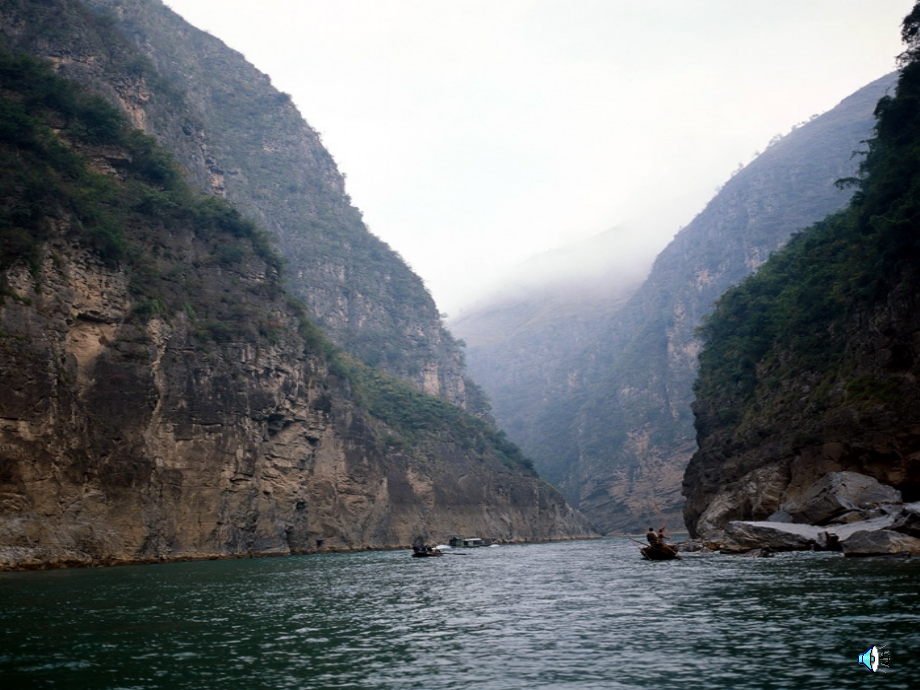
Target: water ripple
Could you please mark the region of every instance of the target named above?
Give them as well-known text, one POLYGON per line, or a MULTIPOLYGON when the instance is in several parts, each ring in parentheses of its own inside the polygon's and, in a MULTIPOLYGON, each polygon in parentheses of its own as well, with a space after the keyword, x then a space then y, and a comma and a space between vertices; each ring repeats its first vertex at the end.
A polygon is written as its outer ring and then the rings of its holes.
POLYGON ((679 562, 642 562, 630 541, 610 540, 478 549, 461 558, 413 559, 405 551, 180 564, 99 570, 0 574, 0 675, 2 687, 107 688, 366 688, 423 690, 557 688, 856 688, 872 678, 855 660, 871 644, 890 643, 893 671, 884 678, 886 688, 907 688, 917 675, 920 638, 920 560, 850 560, 829 554, 780 554, 771 560, 692 555, 679 562))

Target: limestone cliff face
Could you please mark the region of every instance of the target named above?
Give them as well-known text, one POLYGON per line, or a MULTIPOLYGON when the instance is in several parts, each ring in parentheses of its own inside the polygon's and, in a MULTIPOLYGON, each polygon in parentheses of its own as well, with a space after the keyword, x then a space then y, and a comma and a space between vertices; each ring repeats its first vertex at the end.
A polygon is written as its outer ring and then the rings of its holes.
POLYGON ((0 30, 10 47, 52 59, 61 75, 85 83, 124 109, 137 127, 157 137, 178 159, 195 185, 228 199, 277 237, 279 249, 288 263, 290 288, 307 304, 311 314, 335 342, 359 358, 411 383, 426 392, 465 406, 467 400, 460 349, 441 322, 437 308, 423 284, 394 251, 369 232, 345 191, 344 179, 317 134, 303 119, 287 95, 274 90, 269 79, 219 40, 190 26, 158 0, 60 0, 48 3, 11 0, 0 7, 0 30))
MULTIPOLYGON (((241 337, 203 348, 184 312, 140 324, 131 317, 132 297, 125 272, 107 267, 87 249, 59 239, 53 242, 36 278, 18 267, 7 276, 15 297, 0 306, 0 479, 0 569, 100 564, 195 557, 277 554, 408 545, 416 538, 443 539, 453 533, 486 535, 511 541, 561 538, 590 533, 559 495, 537 478, 445 440, 431 440, 406 453, 387 452, 378 426, 352 402, 347 382, 329 375, 323 358, 301 354, 304 346, 290 332, 279 345, 241 337)), ((200 276, 215 294, 235 283, 260 291, 264 268, 256 264, 239 273, 211 267, 200 276)), ((281 301, 257 301, 288 327, 295 319, 281 301)), ((185 258, 196 261, 194 247, 185 258)))
POLYGON ((284 285, 280 260, 259 228, 223 200, 194 191, 156 141, 130 128, 117 109, 35 61, 0 52, 0 309, 0 569, 7 569, 405 546, 416 539, 441 540, 456 532, 517 541, 591 535, 585 523, 489 425, 447 402, 423 394, 377 371, 370 383, 354 376, 354 361, 330 344, 284 285), (409 405, 387 418, 383 391, 398 393, 409 405), (411 428, 399 413, 411 411, 411 428))

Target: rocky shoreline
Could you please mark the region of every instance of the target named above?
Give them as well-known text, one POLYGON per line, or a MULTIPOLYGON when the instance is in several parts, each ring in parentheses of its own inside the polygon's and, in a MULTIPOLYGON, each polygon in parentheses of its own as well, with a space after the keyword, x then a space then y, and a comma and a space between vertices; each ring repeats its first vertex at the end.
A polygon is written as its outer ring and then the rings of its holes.
POLYGON ((755 556, 769 556, 776 552, 791 551, 835 551, 847 556, 920 556, 920 502, 904 503, 899 491, 868 476, 853 472, 832 472, 821 478, 808 489, 799 503, 785 505, 783 510, 775 512, 764 521, 729 521, 721 531, 712 531, 702 535, 700 539, 685 543, 681 550, 712 549, 722 553, 755 556))
MULTIPOLYGON (((366 545, 347 547, 338 546, 298 551, 255 551, 244 553, 211 553, 168 555, 153 557, 122 558, 118 557, 94 558, 84 553, 73 553, 63 556, 56 555, 42 559, 43 554, 27 553, 21 549, 11 549, 0 553, 0 572, 13 572, 92 568, 107 567, 224 560, 238 560, 252 558, 268 558, 292 556, 340 554, 373 551, 411 551, 413 547, 409 544, 395 544, 374 546, 366 545)), ((493 543, 497 545, 517 545, 601 539, 600 535, 590 535, 549 537, 540 539, 496 539, 493 543)))

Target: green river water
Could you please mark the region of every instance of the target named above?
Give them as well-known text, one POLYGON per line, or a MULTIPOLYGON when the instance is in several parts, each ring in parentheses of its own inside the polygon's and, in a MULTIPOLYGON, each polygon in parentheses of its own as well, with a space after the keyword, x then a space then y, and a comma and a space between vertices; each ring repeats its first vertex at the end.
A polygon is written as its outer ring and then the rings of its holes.
POLYGON ((352 688, 422 689, 637 688, 920 688, 920 559, 846 559, 837 554, 794 553, 763 559, 687 554, 682 562, 642 562, 635 544, 623 538, 602 540, 481 548, 439 558, 413 559, 406 550, 40 572, 0 573, 0 690, 27 688, 213 689, 352 688), (858 656, 874 644, 886 644, 891 653, 890 672, 873 674, 858 663, 858 656))

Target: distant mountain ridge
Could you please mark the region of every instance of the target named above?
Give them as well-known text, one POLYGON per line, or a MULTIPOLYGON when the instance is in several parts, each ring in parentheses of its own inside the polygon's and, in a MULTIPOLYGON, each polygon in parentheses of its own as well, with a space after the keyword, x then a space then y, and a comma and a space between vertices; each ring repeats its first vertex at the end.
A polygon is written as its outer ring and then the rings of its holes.
MULTIPOLYGON (((520 443, 536 434, 532 424, 547 404, 548 395, 563 395, 571 384, 569 372, 559 368, 558 364, 575 357, 596 338, 597 325, 637 289, 652 263, 651 250, 646 250, 646 260, 638 256, 628 228, 618 227, 585 239, 532 257, 508 273, 501 282, 502 287, 451 322, 449 327, 467 343, 467 363, 471 376, 478 381, 488 381, 488 392, 498 424, 520 443)), ((558 481, 559 476, 544 474, 552 482, 558 481)))
POLYGON ((500 304, 530 299, 541 293, 569 295, 577 301, 589 301, 595 297, 602 300, 609 299, 610 293, 621 293, 639 284, 646 276, 654 259, 655 252, 641 235, 642 230, 629 225, 615 227, 605 231, 532 256, 507 271, 496 280, 490 293, 463 311, 451 321, 452 325, 467 321, 467 313, 473 314, 500 304))
MULTIPOLYGON (((858 164, 852 155, 871 131, 875 104, 894 84, 895 75, 888 75, 859 90, 832 110, 792 131, 729 180, 702 212, 676 236, 655 261, 648 278, 623 305, 601 315, 590 327, 591 333, 559 361, 540 361, 540 351, 527 355, 546 370, 538 386, 521 389, 514 380, 498 391, 493 379, 481 378, 494 403, 494 414, 531 458, 541 473, 559 486, 570 502, 584 512, 602 532, 642 529, 662 514, 673 526, 681 523, 683 469, 696 448, 690 407, 700 345, 693 332, 721 293, 757 268, 794 233, 846 204, 851 193, 835 188, 835 180, 853 175, 858 164), (522 398, 537 400, 520 416, 505 402, 522 398)), ((472 371, 499 370, 525 354, 493 345, 494 358, 478 362, 477 340, 459 329, 469 344, 468 360, 472 371)), ((559 331, 546 338, 566 338, 566 332, 559 331)))

